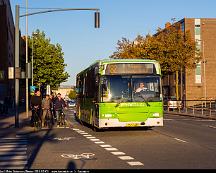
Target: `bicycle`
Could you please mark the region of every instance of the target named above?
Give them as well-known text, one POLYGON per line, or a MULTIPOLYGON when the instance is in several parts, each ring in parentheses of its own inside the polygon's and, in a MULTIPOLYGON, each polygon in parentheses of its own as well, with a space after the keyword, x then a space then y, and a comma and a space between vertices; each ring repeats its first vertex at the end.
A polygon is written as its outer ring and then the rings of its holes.
POLYGON ((62 109, 60 110, 58 110, 59 119, 57 120, 57 124, 60 126, 66 126, 65 117, 65 115, 62 109))
POLYGON ((32 110, 33 115, 32 113, 33 122, 34 130, 38 130, 41 129, 42 125, 40 117, 40 115, 38 115, 39 106, 38 108, 38 106, 34 106, 32 110))
POLYGON ((49 127, 47 128, 52 128, 52 124, 53 124, 51 115, 51 111, 48 109, 46 110, 45 121, 45 126, 49 127))

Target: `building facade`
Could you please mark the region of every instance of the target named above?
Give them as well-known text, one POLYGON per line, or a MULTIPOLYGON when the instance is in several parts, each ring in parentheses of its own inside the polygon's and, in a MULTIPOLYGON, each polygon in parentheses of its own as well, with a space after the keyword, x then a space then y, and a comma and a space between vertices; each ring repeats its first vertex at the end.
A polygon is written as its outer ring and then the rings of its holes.
MULTIPOLYGON (((200 52, 201 58, 200 62, 196 62, 195 69, 185 69, 181 74, 178 80, 180 85, 179 88, 179 94, 181 99, 192 100, 198 100, 202 99, 203 100, 216 99, 216 80, 215 76, 216 72, 216 32, 216 18, 185 18, 177 22, 180 24, 180 28, 183 32, 190 31, 192 38, 196 43, 196 47, 200 52)), ((175 82, 176 80, 174 75, 171 75, 164 78, 163 82, 163 86, 166 96, 175 96, 175 82)))
POLYGON ((11 98, 14 94, 14 81, 8 79, 8 67, 14 67, 14 23, 11 9, 10 2, 9 0, 0 0, 0 100, 2 100, 7 96, 11 96, 11 98))

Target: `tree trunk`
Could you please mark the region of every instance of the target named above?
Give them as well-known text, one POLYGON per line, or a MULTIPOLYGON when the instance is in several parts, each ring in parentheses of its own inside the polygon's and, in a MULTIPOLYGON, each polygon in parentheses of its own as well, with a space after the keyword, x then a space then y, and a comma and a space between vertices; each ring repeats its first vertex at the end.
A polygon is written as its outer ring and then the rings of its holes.
POLYGON ((179 100, 179 94, 178 85, 179 87, 178 78, 179 78, 178 75, 178 71, 176 71, 176 99, 179 100))

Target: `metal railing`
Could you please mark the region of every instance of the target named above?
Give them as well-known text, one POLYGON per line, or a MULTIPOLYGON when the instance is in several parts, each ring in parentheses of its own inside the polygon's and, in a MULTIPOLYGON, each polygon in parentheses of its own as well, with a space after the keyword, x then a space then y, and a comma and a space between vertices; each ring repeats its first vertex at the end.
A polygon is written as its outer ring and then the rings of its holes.
POLYGON ((177 101, 170 101, 164 102, 164 111, 171 112, 175 112, 188 114, 197 115, 208 116, 212 116, 216 117, 216 100, 181 100, 177 101), (175 106, 172 106, 174 105, 169 103, 173 102, 178 102, 178 104, 176 103, 175 106))

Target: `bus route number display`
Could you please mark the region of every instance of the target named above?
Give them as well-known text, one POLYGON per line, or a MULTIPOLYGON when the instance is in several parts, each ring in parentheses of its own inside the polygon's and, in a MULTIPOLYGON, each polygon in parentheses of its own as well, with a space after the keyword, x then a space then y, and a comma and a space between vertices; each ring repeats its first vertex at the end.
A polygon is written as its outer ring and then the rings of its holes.
POLYGON ((143 64, 145 63, 140 64, 142 63, 116 63, 114 64, 109 64, 107 65, 105 73, 108 75, 123 74, 153 74, 155 70, 154 69, 154 64, 148 63, 143 64))

